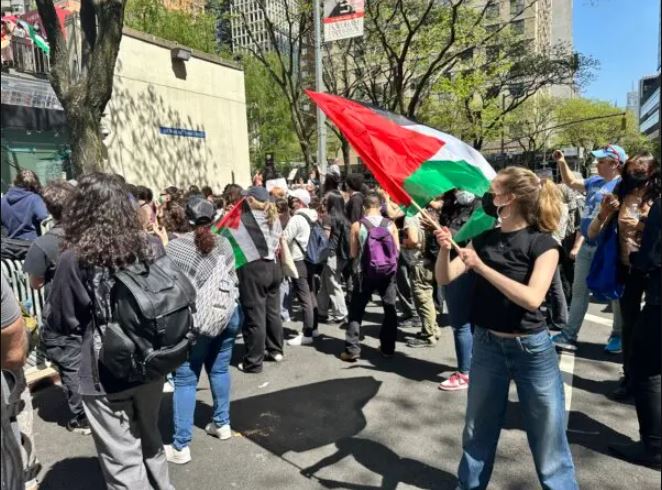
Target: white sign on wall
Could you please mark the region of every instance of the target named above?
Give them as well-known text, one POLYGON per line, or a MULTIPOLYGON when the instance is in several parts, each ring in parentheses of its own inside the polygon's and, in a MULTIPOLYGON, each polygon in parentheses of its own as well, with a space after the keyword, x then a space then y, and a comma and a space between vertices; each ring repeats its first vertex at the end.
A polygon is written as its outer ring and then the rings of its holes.
POLYGON ((364 27, 365 5, 365 0, 324 0, 324 16, 323 20, 324 28, 324 41, 328 42, 363 36, 364 27))

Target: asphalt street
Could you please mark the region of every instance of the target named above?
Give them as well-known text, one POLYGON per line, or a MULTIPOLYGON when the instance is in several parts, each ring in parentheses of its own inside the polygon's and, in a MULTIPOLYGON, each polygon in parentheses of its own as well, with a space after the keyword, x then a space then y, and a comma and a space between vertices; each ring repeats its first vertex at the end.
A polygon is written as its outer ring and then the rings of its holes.
MULTIPOLYGON (((336 326, 321 326, 322 337, 312 346, 287 349, 285 362, 266 365, 262 375, 245 375, 232 366, 232 424, 236 436, 225 442, 205 435, 204 428, 211 418, 211 396, 205 374, 199 385, 191 462, 183 466, 170 465, 171 479, 177 489, 305 489, 328 488, 359 489, 455 489, 455 474, 461 453, 461 438, 467 393, 444 393, 436 385, 456 367, 451 328, 444 328, 440 343, 434 348, 412 350, 399 341, 396 357, 384 360, 377 350, 381 310, 372 304, 366 317, 363 359, 349 366, 336 357, 342 351, 344 331, 336 326)), ((620 368, 620 356, 604 354, 603 345, 610 333, 611 315, 602 311, 605 305, 592 304, 580 335, 580 346, 576 355, 564 354, 560 359, 566 382, 569 438, 581 488, 600 490, 644 490, 660 488, 660 473, 615 459, 608 453, 607 444, 639 438, 634 406, 610 401, 605 395, 616 387, 620 368)), ((38 456, 44 467, 40 477, 42 490, 91 490, 104 488, 92 438, 66 432, 66 400, 59 386, 49 386, 34 392, 35 434, 38 456)), ((539 486, 521 420, 516 392, 512 386, 506 424, 500 438, 497 458, 490 489, 535 489, 539 486)), ((163 395, 160 422, 165 443, 172 438, 172 395, 163 395)), ((238 341, 233 362, 235 367, 243 348, 238 341)), ((407 329, 400 331, 400 341, 416 331, 407 329)))

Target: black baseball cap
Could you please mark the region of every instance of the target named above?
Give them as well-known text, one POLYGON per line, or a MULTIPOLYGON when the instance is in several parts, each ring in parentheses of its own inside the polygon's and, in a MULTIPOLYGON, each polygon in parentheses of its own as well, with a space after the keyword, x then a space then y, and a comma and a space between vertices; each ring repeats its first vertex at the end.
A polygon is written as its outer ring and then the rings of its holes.
POLYGON ((265 202, 269 201, 270 197, 268 192, 265 187, 259 186, 251 186, 246 190, 242 192, 242 195, 246 197, 252 197, 258 201, 265 202))
POLYGON ((194 196, 187 201, 186 210, 186 214, 191 224, 195 226, 211 224, 216 214, 216 209, 214 205, 202 197, 194 196))

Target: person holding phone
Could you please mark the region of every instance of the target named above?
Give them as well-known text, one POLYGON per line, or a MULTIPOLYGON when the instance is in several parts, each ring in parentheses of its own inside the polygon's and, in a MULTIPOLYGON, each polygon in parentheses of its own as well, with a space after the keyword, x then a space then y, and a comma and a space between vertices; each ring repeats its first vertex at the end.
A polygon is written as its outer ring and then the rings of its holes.
MULTIPOLYGON (((557 163, 563 183, 572 189, 586 194, 586 203, 581 219, 580 228, 584 241, 575 259, 575 267, 572 291, 572 298, 569 310, 568 322, 562 332, 554 336, 552 340, 558 348, 575 352, 577 339, 589 304, 590 292, 587 286, 587 279, 593 258, 597 249, 597 241, 589 238, 588 229, 593 219, 600 210, 601 204, 606 195, 613 193, 616 186, 621 180, 620 170, 628 158, 624 149, 617 145, 610 145, 591 153, 597 160, 598 175, 592 176, 586 179, 579 178, 572 172, 561 150, 556 150, 553 154, 553 158, 557 163)), ((620 352, 620 333, 615 328, 607 344, 606 350, 610 352, 620 352)), ((616 307, 614 313, 614 323, 620 322, 620 313, 617 302, 613 302, 616 307)))

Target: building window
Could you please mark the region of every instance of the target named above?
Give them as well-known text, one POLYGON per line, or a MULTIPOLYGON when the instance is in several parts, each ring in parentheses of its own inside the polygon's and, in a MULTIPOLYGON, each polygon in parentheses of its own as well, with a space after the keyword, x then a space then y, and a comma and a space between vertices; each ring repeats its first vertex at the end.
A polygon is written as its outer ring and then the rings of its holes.
POLYGON ((525 32, 525 21, 523 20, 516 20, 511 23, 513 31, 516 35, 523 35, 525 32))
POLYGON ((499 58, 499 54, 500 50, 499 46, 488 46, 486 49, 486 59, 488 63, 492 63, 496 62, 499 58))
POLYGON ((513 18, 514 17, 520 14, 524 9, 524 0, 510 0, 510 14, 513 18))
POLYGON ((495 0, 490 0, 486 7, 485 14, 486 18, 489 19, 494 19, 498 18, 500 14, 499 5, 495 0))

